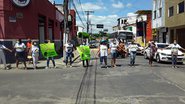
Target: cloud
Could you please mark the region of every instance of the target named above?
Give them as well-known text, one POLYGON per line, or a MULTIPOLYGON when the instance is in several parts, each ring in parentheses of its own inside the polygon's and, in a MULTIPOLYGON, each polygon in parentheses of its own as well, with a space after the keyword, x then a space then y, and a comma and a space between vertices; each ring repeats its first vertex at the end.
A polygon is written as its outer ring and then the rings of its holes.
POLYGON ((118 1, 118 3, 114 3, 111 5, 115 8, 124 8, 124 4, 122 2, 118 1))
POLYGON ((130 12, 131 13, 127 13, 128 18, 130 16, 137 16, 137 14, 130 12))
POLYGON ((125 6, 128 7, 132 7, 132 5, 133 4, 129 3, 125 6))
MULTIPOLYGON (((89 2, 87 3, 82 4, 83 10, 86 10, 84 11, 89 10, 99 10, 106 9, 105 5, 104 7, 103 4, 94 4, 89 2)), ((79 6, 78 6, 78 8, 81 8, 79 6)), ((79 10, 81 9, 79 9, 77 9, 79 10)))

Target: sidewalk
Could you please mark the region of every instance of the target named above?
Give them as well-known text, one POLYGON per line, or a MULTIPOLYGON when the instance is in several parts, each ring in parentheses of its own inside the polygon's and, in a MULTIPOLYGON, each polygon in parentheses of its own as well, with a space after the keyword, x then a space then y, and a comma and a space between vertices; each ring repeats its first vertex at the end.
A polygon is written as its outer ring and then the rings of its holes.
MULTIPOLYGON (((55 63, 58 70, 59 69, 65 66, 65 65, 64 61, 63 63, 64 59, 63 57, 59 59, 55 59, 55 63)), ((39 60, 39 62, 37 66, 38 66, 38 69, 45 69, 47 61, 46 59, 44 60, 39 60)), ((7 67, 11 69, 9 70, 16 69, 16 63, 12 63, 14 64, 7 64, 7 67)), ((75 62, 73 64, 74 66, 78 66, 76 65, 80 66, 81 65, 81 61, 79 57, 76 61, 75 59, 75 62)), ((28 64, 28 61, 27 64, 27 68, 29 69, 33 69, 33 64, 28 64)), ((77 55, 79 55, 77 51, 74 51, 74 56, 73 60, 79 56, 77 55)), ((19 67, 20 69, 24 69, 24 67, 23 63, 20 62, 19 67)), ((50 68, 53 68, 53 65, 51 60, 50 63, 50 68)), ((0 64, 0 70, 3 69, 3 64, 0 64)))

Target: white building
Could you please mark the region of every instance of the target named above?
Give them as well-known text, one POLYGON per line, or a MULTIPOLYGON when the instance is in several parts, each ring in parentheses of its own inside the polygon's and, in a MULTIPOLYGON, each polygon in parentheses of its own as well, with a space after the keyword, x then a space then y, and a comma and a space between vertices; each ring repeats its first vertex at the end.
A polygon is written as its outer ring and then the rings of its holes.
POLYGON ((153 0, 153 4, 152 19, 152 24, 153 34, 157 35, 156 36, 156 40, 159 42, 164 42, 164 43, 168 42, 167 35, 167 28, 165 28, 165 0, 153 0))
POLYGON ((119 18, 117 21, 118 21, 118 30, 128 30, 132 31, 135 36, 136 36, 136 31, 137 33, 136 28, 136 21, 137 15, 133 16, 131 16, 119 18))

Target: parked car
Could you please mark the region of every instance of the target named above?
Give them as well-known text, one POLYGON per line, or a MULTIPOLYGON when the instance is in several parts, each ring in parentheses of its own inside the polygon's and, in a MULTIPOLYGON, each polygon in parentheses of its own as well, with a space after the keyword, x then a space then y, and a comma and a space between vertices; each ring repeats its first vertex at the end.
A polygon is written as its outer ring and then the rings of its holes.
MULTIPOLYGON (((165 43, 155 43, 157 50, 154 56, 154 58, 158 63, 161 62, 171 62, 172 61, 171 48, 170 46, 169 48, 169 44, 165 43)), ((177 59, 178 63, 183 63, 183 61, 185 58, 185 57, 182 51, 179 50, 178 52, 178 56, 177 59)), ((150 54, 149 52, 149 50, 150 52, 149 47, 147 47, 144 52, 144 57, 145 59, 149 58, 150 54)))
POLYGON ((97 43, 100 43, 96 40, 93 40, 89 42, 89 47, 92 48, 97 48, 99 44, 97 43))
POLYGON ((139 43, 135 43, 138 45, 137 54, 143 54, 144 52, 144 47, 142 47, 139 43))
MULTIPOLYGON (((143 54, 144 52, 144 47, 143 47, 138 43, 136 43, 138 47, 137 52, 137 54, 143 54)), ((127 50, 127 48, 130 44, 132 42, 128 42, 125 47, 127 50)))

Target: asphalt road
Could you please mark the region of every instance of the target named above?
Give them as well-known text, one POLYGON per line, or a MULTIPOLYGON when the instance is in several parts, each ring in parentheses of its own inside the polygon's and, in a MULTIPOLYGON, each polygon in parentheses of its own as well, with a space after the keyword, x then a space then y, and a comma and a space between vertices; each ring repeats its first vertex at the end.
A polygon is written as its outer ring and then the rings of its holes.
POLYGON ((66 68, 63 66, 59 66, 58 69, 51 69, 29 70, 0 70, 0 104, 185 104, 185 65, 180 65, 178 69, 172 69, 170 64, 163 63, 163 64, 154 63, 153 67, 148 66, 148 60, 146 60, 141 56, 137 56, 136 65, 135 67, 128 67, 129 58, 123 59, 117 59, 117 68, 102 68, 99 64, 99 60, 91 60, 91 66, 87 68, 83 68, 80 64, 75 66, 71 68, 66 68))

